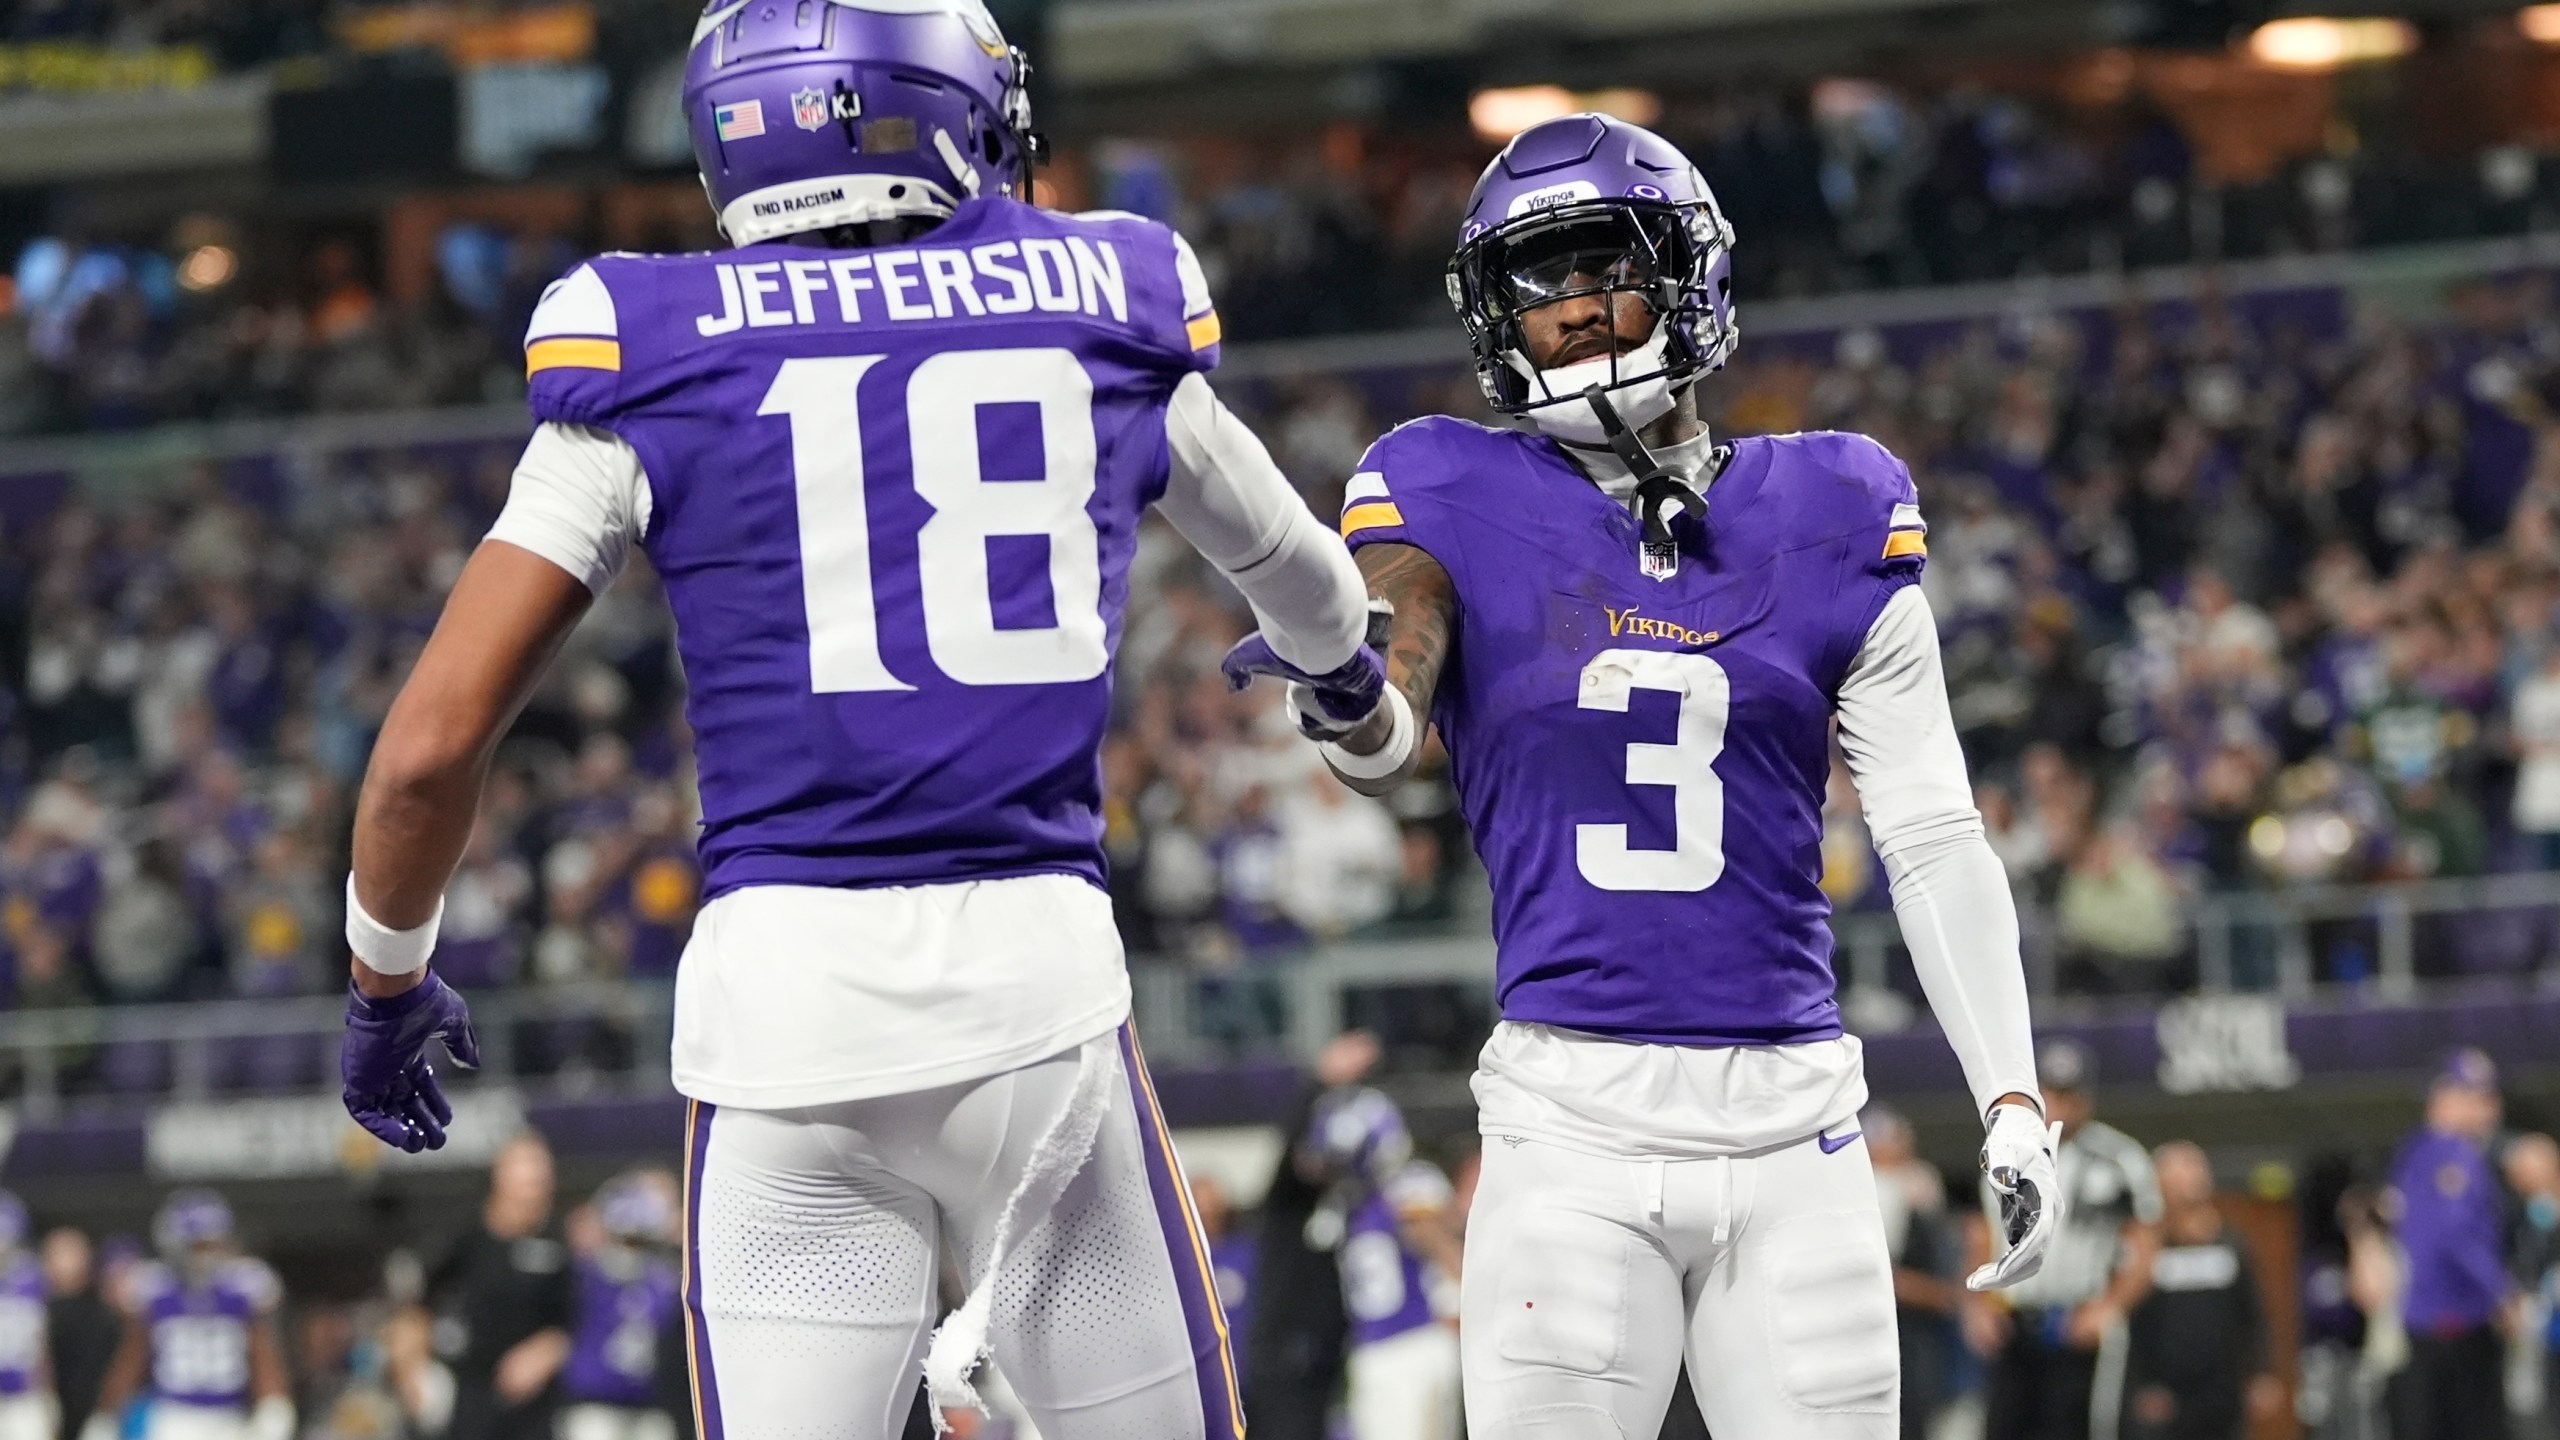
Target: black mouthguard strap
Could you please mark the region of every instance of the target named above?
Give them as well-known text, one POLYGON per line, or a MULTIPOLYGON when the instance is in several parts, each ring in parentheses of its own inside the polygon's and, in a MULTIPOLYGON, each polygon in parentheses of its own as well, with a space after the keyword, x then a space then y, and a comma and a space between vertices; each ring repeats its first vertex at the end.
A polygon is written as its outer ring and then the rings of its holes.
POLYGON ((1676 500, 1691 514, 1703 519, 1707 509, 1706 501, 1698 492, 1660 463, 1621 419, 1600 385, 1595 384, 1583 392, 1601 425, 1612 451, 1637 479, 1636 493, 1644 543, 1666 547, 1675 544, 1663 511, 1676 500))

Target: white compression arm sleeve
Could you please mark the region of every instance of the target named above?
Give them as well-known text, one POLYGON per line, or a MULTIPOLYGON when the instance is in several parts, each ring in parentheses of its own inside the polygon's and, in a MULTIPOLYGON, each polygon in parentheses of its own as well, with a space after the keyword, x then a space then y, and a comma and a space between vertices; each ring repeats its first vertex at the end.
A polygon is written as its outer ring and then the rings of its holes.
POLYGON ((1178 385, 1166 415, 1171 476, 1157 507, 1167 520, 1242 592, 1275 651, 1291 664, 1317 674, 1348 662, 1366 637, 1367 587, 1343 543, 1299 498, 1257 437, 1221 403, 1203 376, 1193 373, 1178 385))
POLYGON ((599 594, 610 586, 649 523, 653 499, 638 455, 624 439, 600 428, 546 421, 535 431, 513 475, 507 503, 487 536, 527 550, 558 565, 599 594))
POLYGON ((2016 913, 2004 870, 1985 837, 1949 709, 1933 616, 1916 584, 1897 591, 1871 629, 1840 689, 1837 712, 1841 741, 1876 848, 1885 862, 1897 917, 1928 1001, 1955 1052, 1981 1114, 2005 1092, 2038 1093, 2016 913))

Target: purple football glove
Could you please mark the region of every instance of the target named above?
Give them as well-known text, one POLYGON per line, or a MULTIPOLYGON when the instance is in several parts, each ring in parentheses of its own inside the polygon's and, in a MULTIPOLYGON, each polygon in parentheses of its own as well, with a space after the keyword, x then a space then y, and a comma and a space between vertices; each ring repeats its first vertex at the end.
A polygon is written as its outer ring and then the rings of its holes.
POLYGON ((430 971, 420 985, 400 995, 380 1000, 367 999, 351 983, 342 1060, 343 1099, 350 1116, 381 1141, 410 1153, 443 1147, 453 1113, 425 1053, 430 1039, 441 1040, 455 1063, 476 1070, 481 1057, 464 998, 430 971))
POLYGON ((1261 674, 1287 680, 1302 733, 1315 740, 1336 740, 1356 729, 1378 710, 1387 680, 1385 665, 1376 647, 1392 610, 1384 601, 1373 602, 1369 641, 1341 666, 1321 674, 1308 672, 1282 659, 1258 630, 1248 635, 1228 650, 1220 667, 1232 690, 1244 690, 1261 674))

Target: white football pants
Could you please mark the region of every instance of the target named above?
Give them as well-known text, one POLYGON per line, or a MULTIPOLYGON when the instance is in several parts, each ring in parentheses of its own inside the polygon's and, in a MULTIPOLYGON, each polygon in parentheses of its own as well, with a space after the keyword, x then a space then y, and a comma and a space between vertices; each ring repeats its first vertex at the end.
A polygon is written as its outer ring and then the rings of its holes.
POLYGON ((1352 1440, 1457 1440, 1460 1430, 1460 1367, 1458 1333, 1443 1323, 1430 1323, 1379 1341, 1353 1346, 1346 1359, 1347 1415, 1352 1440))
POLYGON ((1650 1440, 1659 1433, 1684 1358, 1709 1430, 1744 1440, 1891 1440, 1898 1432, 1899 1359, 1891 1274, 1869 1159, 1861 1138, 1826 1154, 1815 1138, 1745 1157, 1671 1161, 1599 1157, 1535 1140, 1487 1134, 1479 1184, 1467 1231, 1461 1303, 1465 1403, 1470 1440, 1650 1440))
POLYGON ((30 1393, 0 1399, 0 1440, 55 1440, 58 1429, 58 1413, 51 1393, 30 1393))
MULTIPOLYGON (((1079 1056, 1073 1050, 1018 1070, 923 1092, 772 1112, 692 1104, 688 1127, 686 1306, 701 1440, 895 1440, 914 1402, 931 1329, 942 1316, 938 1282, 946 1248, 972 1287, 985 1273, 1000 1215, 1075 1088, 1079 1056)), ((993 1296, 989 1333, 995 1358, 1047 1440, 1240 1440, 1243 1423, 1224 1324, 1196 1217, 1133 1038, 1125 1024, 1116 1038, 1120 1066, 1089 1155, 1050 1206, 1018 1217, 993 1296)))
POLYGON ((555 1440, 677 1440, 672 1418, 658 1411, 608 1404, 587 1402, 568 1405, 559 1411, 555 1423, 555 1440))
POLYGON ((156 1400, 146 1405, 141 1430, 142 1440, 244 1440, 249 1431, 247 1412, 236 1406, 211 1406, 156 1400))

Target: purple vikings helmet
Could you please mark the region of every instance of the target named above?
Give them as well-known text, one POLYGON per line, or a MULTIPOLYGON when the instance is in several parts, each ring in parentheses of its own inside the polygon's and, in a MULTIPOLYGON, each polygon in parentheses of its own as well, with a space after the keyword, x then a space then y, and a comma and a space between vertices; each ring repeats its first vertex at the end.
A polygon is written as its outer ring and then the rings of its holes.
POLYGON ((1516 135, 1478 180, 1447 276, 1448 292, 1470 337, 1485 398, 1500 413, 1525 416, 1555 438, 1598 447, 1607 440, 1582 391, 1598 383, 1628 425, 1639 428, 1669 410, 1689 383, 1723 366, 1737 339, 1730 289, 1731 229, 1699 170, 1673 145, 1641 127, 1587 112, 1545 122, 1516 135), (1529 359, 1520 317, 1538 306, 1593 293, 1608 301, 1632 290, 1660 319, 1649 342, 1629 352, 1542 370, 1529 359))
POLYGON ((967 197, 1020 191, 1042 149, 1030 125, 1027 57, 1007 43, 982 0, 715 0, 696 28, 682 93, 701 174, 724 233, 735 246, 856 224, 929 222, 947 216, 967 197))
POLYGON ((1377 1182, 1400 1167, 1412 1156, 1412 1140, 1400 1111, 1385 1095, 1364 1085, 1337 1089, 1321 1097, 1313 1109, 1301 1147, 1302 1158, 1316 1171, 1377 1182))
POLYGON ((227 1245, 233 1237, 233 1214, 225 1198, 211 1189, 191 1188, 174 1191, 162 1205, 153 1222, 153 1242, 163 1257, 175 1263, 204 1247, 227 1245))
POLYGON ((654 1175, 635 1173, 615 1177, 598 1192, 595 1201, 597 1216, 608 1235, 626 1244, 651 1245, 668 1243, 677 1237, 678 1218, 671 1187, 654 1175))

